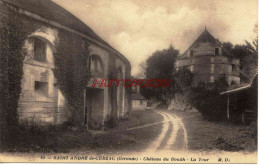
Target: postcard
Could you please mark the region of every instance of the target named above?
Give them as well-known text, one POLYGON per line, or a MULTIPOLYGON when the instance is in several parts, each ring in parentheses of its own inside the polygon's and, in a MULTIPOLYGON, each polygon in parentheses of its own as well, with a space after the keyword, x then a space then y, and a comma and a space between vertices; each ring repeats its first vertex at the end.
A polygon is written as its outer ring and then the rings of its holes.
POLYGON ((258 0, 252 0, 93 0, 0 0, 0 163, 7 163, 118 163, 178 163, 214 164, 257 163, 258 119, 258 0))

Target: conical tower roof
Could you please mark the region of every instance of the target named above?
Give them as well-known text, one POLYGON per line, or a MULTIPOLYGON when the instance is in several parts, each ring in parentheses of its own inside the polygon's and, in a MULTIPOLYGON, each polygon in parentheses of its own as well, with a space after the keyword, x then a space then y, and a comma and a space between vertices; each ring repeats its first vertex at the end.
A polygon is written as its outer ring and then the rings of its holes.
POLYGON ((193 43, 183 54, 183 55, 187 53, 188 51, 189 50, 195 46, 196 44, 201 43, 210 43, 215 45, 219 45, 221 44, 218 39, 216 39, 210 34, 206 28, 205 29, 201 34, 193 43))

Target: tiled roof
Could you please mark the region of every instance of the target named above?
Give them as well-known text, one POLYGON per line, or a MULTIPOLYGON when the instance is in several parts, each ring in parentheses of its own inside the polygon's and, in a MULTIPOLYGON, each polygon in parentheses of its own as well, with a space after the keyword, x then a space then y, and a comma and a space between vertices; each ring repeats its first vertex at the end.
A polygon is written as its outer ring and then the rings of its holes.
POLYGON ((193 43, 183 54, 184 56, 188 51, 188 50, 192 48, 193 46, 200 42, 204 42, 202 43, 208 42, 212 44, 220 44, 220 42, 211 35, 207 30, 206 28, 204 31, 193 43))
POLYGON ((247 85, 245 86, 244 86, 234 89, 223 92, 220 93, 220 95, 228 94, 237 92, 245 90, 251 87, 251 85, 247 85))
POLYGON ((250 84, 242 85, 240 85, 240 87, 230 89, 224 92, 221 92, 220 95, 229 94, 238 92, 243 91, 247 89, 257 87, 258 83, 257 84, 258 79, 258 75, 257 72, 254 78, 250 84))
POLYGON ((88 26, 75 16, 62 7, 50 0, 0 0, 5 2, 16 6, 31 12, 39 15, 42 17, 47 19, 58 23, 69 28, 81 33, 92 38, 110 48, 111 48, 117 52, 119 52, 113 48, 105 41, 101 38, 88 26))

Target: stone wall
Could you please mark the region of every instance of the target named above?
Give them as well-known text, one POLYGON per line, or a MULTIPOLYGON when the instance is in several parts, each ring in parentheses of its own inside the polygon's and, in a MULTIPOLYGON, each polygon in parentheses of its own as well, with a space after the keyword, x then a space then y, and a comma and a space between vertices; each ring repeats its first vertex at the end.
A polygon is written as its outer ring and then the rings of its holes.
POLYGON ((42 125, 49 124, 53 125, 62 123, 67 120, 66 102, 64 97, 57 87, 55 87, 56 80, 53 73, 54 65, 54 59, 53 55, 54 49, 54 42, 57 38, 58 33, 57 29, 56 29, 43 26, 39 29, 38 29, 31 34, 25 42, 24 46, 26 49, 27 54, 24 61, 24 67, 23 65, 24 75, 22 81, 22 90, 19 102, 18 112, 19 116, 20 123, 30 123, 42 125), (34 40, 39 39, 46 47, 46 61, 42 62, 35 59, 34 44, 34 40))
POLYGON ((136 100, 132 100, 132 109, 135 110, 142 110, 146 109, 147 104, 147 100, 136 100), (142 101, 142 103, 140 102, 142 101))
POLYGON ((229 85, 230 83, 231 85, 232 81, 238 84, 240 84, 239 71, 239 60, 235 59, 234 60, 230 60, 226 57, 222 56, 196 56, 198 57, 194 57, 177 60, 177 62, 175 62, 175 68, 177 71, 181 68, 186 67, 193 73, 195 74, 194 81, 194 85, 197 85, 197 83, 202 82, 212 82, 216 79, 221 75, 225 74, 228 78, 229 85))
POLYGON ((124 61, 116 57, 115 55, 108 51, 95 45, 91 44, 90 46, 91 54, 100 57, 104 70, 103 77, 91 77, 91 78, 88 84, 88 88, 86 92, 86 104, 88 111, 88 119, 90 126, 96 126, 92 129, 98 129, 102 126, 104 126, 106 121, 107 121, 113 116, 118 120, 126 115, 129 110, 129 103, 127 102, 130 98, 125 87, 122 88, 122 93, 123 97, 119 97, 119 87, 113 88, 113 92, 109 92, 110 88, 106 87, 100 87, 96 86, 94 89, 92 86, 94 79, 100 80, 101 79, 105 79, 109 80, 112 76, 113 79, 118 79, 119 68, 122 70, 122 79, 130 78, 130 72, 126 72, 126 69, 130 70, 130 66, 124 61), (90 104, 91 105, 99 105, 98 109, 91 108, 90 104), (95 92, 99 94, 98 96, 94 95, 88 95, 95 92), (122 102, 122 110, 120 110, 119 103, 122 102))
POLYGON ((227 76, 227 80, 229 84, 233 83, 240 84, 239 69, 241 68, 239 67, 240 63, 238 59, 231 59, 225 56, 222 56, 223 52, 222 48, 220 44, 201 43, 197 43, 191 48, 187 50, 185 54, 178 58, 174 65, 175 70, 177 71, 181 68, 188 68, 191 72, 195 74, 194 78, 193 83, 195 86, 200 82, 206 82, 204 83, 214 82, 218 77, 222 75, 226 75, 227 76), (219 50, 218 54, 216 56, 215 49, 216 48, 220 49, 219 50), (191 55, 190 50, 194 51, 191 55))
MULTIPOLYGON (((55 86, 56 80, 53 73, 54 65, 54 59, 53 55, 55 51, 56 44, 59 43, 59 35, 68 35, 63 33, 64 30, 70 33, 76 34, 82 36, 82 42, 87 41, 90 45, 89 49, 91 54, 100 57, 104 70, 103 78, 107 79, 112 77, 117 80, 117 74, 119 66, 122 70, 123 78, 130 78, 131 67, 129 62, 120 54, 109 47, 105 47, 101 44, 80 33, 37 15, 23 9, 19 9, 17 10, 24 16, 24 23, 31 26, 31 32, 24 44, 27 54, 24 63, 24 76, 22 82, 22 91, 19 103, 18 114, 19 112, 19 119, 21 123, 28 123, 40 125, 55 125, 60 124, 68 120, 72 113, 69 110, 67 102, 59 89, 55 86), (40 62, 34 59, 34 49, 33 40, 35 37, 45 43, 46 47, 46 62, 40 62)), ((89 83, 84 96, 82 94, 82 114, 91 119, 92 126, 104 126, 106 120, 110 119, 113 115, 114 111, 118 116, 114 118, 120 118, 126 115, 131 109, 131 104, 129 104, 131 99, 131 93, 127 92, 127 88, 123 88, 123 97, 119 99, 123 102, 123 110, 118 110, 117 103, 118 99, 116 87, 113 89, 113 93, 110 92, 109 88, 93 89, 90 91, 94 77, 92 77, 89 83), (100 90, 101 93, 93 93, 94 90, 100 90), (87 106, 88 98, 91 104, 87 106), (84 110, 83 105, 87 108, 84 110), (91 114, 88 113, 92 109, 91 114), (122 115, 118 115, 120 111, 122 115), (88 108, 90 105, 92 108, 88 108)), ((6 15, 6 7, 3 11, 2 5, 2 1, 0 1, 0 17, 6 15)), ((9 6, 13 11, 18 9, 10 6, 9 6)), ((86 65, 90 65, 87 62, 86 65)))
POLYGON ((188 51, 193 50, 193 57, 200 56, 211 55, 215 55, 215 48, 219 48, 219 55, 222 55, 222 49, 220 44, 203 43, 196 43, 193 47, 188 50, 187 51, 186 53, 182 55, 183 58, 187 58, 191 57, 190 52, 188 51))

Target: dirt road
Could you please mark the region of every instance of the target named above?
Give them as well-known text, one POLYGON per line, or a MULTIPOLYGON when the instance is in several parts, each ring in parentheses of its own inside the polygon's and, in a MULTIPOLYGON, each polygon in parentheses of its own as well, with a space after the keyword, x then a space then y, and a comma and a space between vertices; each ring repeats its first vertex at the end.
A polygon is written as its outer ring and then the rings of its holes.
POLYGON ((172 113, 162 112, 164 111, 158 111, 158 115, 159 113, 164 119, 161 132, 160 134, 151 144, 146 150, 149 151, 168 150, 180 150, 187 149, 188 142, 187 141, 187 133, 185 127, 182 122, 177 116, 172 113))
MULTIPOLYGON (((159 128, 160 132, 153 135, 150 135, 150 139, 146 142, 147 146, 142 146, 145 148, 141 151, 148 152, 155 152, 163 150, 184 150, 188 148, 187 135, 186 129, 182 122, 182 120, 173 113, 171 113, 161 110, 155 110, 156 114, 163 117, 162 121, 136 126, 131 128, 127 128, 125 131, 126 133, 130 132, 132 133, 136 133, 136 135, 141 135, 145 136, 143 132, 141 131, 146 130, 151 131, 151 132, 159 128)), ((145 138, 143 137, 143 139, 147 139, 145 138)))

